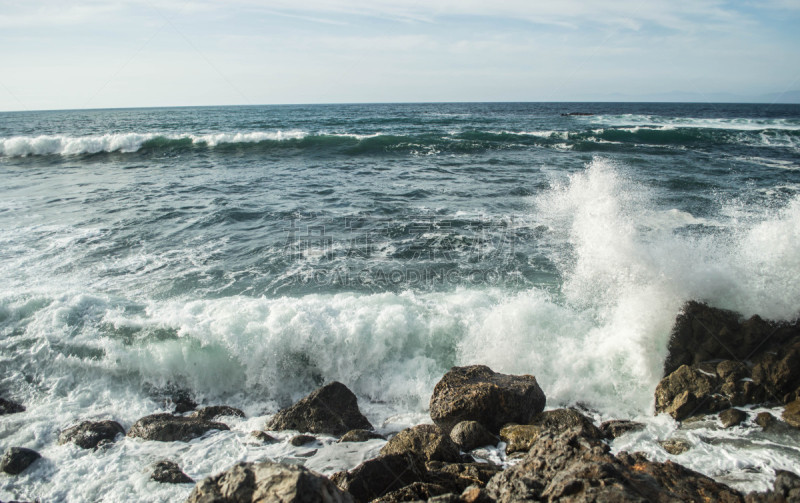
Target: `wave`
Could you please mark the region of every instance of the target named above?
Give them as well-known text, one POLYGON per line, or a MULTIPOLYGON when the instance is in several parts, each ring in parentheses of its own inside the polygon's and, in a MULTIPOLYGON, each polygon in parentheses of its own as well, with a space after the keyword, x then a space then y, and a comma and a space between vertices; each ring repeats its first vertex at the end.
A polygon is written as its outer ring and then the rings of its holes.
POLYGON ((583 118, 587 122, 603 124, 611 126, 637 126, 687 128, 706 129, 719 129, 745 131, 779 130, 792 131, 800 131, 800 120, 794 119, 769 119, 747 118, 692 118, 670 117, 651 115, 625 114, 621 115, 600 115, 583 118))

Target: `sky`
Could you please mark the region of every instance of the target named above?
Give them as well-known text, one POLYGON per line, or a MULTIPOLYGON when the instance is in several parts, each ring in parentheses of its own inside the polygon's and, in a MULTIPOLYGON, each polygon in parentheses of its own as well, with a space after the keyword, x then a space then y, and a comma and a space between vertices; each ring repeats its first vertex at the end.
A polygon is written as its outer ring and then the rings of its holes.
POLYGON ((739 101, 743 100, 792 101, 800 89, 800 0, 721 1, 715 0, 405 0, 116 0, 0 0, 0 110, 13 110, 296 103, 515 101, 739 101))

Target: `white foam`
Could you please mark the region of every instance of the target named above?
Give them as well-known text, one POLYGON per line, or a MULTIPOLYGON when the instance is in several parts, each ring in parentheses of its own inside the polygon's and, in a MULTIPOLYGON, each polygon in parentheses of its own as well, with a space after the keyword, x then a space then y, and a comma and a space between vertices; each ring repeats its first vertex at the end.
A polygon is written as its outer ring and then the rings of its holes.
POLYGON ((696 118, 670 117, 654 115, 647 115, 628 114, 624 115, 592 116, 583 119, 592 123, 601 123, 616 126, 644 126, 655 127, 660 126, 666 129, 687 128, 722 129, 748 131, 775 130, 800 131, 800 123, 793 119, 718 118, 696 118))

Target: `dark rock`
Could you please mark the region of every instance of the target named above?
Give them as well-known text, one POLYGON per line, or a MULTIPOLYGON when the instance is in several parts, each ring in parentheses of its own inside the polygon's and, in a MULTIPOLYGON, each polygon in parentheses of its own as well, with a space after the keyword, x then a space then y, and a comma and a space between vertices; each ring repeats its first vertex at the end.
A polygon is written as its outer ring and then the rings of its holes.
POLYGON ((198 405, 193 399, 191 391, 174 383, 170 383, 162 387, 156 387, 146 386, 148 393, 155 399, 160 402, 165 409, 169 409, 174 408, 174 413, 183 413, 194 410, 198 405))
POLYGON ((777 402, 787 403, 785 398, 792 398, 796 389, 800 386, 800 341, 796 341, 770 351, 760 353, 752 370, 752 377, 754 382, 764 387, 769 398, 777 402))
POLYGON ((462 503, 494 503, 494 499, 490 498, 484 489, 480 487, 476 486, 470 486, 462 492, 460 498, 462 503))
POLYGON ((451 440, 461 449, 465 451, 469 451, 479 447, 491 445, 497 445, 500 439, 491 433, 482 425, 476 421, 462 421, 454 426, 449 435, 451 440))
POLYGON ((251 431, 250 436, 266 444, 269 444, 279 442, 276 438, 263 431, 251 431))
POLYGON ((611 420, 605 422, 600 425, 600 430, 606 439, 614 439, 626 433, 631 432, 639 431, 645 428, 645 424, 628 420, 611 420))
POLYGON ((216 418, 221 416, 246 417, 245 413, 239 409, 222 405, 224 406, 211 406, 205 407, 194 412, 190 417, 194 417, 205 420, 213 420, 216 418))
POLYGON ((795 428, 800 428, 800 400, 796 400, 786 405, 782 414, 782 418, 786 423, 795 428))
POLYGON ((747 419, 747 414, 743 411, 739 409, 732 408, 724 411, 719 414, 719 418, 724 428, 729 428, 740 424, 747 419))
POLYGON ((457 462, 461 461, 461 456, 458 448, 448 436, 444 434, 440 428, 434 425, 419 425, 414 427, 403 430, 389 440, 380 451, 381 455, 412 453, 427 461, 434 460, 438 461, 457 462))
POLYGON ((542 431, 541 427, 533 425, 507 425, 500 430, 500 437, 506 444, 506 454, 511 454, 517 452, 526 452, 531 448, 541 435, 542 431))
POLYGON ((39 453, 33 450, 21 447, 10 447, 5 452, 0 462, 0 471, 13 475, 17 475, 23 472, 33 463, 41 457, 39 453))
POLYGON ((374 439, 384 439, 383 436, 373 431, 361 429, 356 429, 348 432, 343 435, 338 441, 339 443, 346 442, 363 442, 374 439))
POLYGON ((768 412, 761 412, 757 414, 755 420, 756 424, 762 427, 763 430, 768 430, 773 428, 777 425, 779 421, 775 416, 768 412))
POLYGON ((351 429, 374 429, 367 419, 362 415, 358 407, 356 396, 344 385, 338 382, 333 382, 320 388, 290 407, 279 412, 275 415, 267 426, 267 430, 296 430, 301 432, 322 433, 336 435, 342 435, 351 429))
POLYGON ((4 415, 23 412, 26 410, 23 405, 13 401, 2 398, 0 398, 0 415, 4 415))
POLYGON ((366 461, 350 471, 336 473, 330 478, 341 490, 349 492, 357 503, 366 503, 416 482, 425 482, 426 469, 421 459, 416 455, 409 453, 384 455, 371 460, 366 461))
POLYGON ((577 410, 570 408, 563 408, 543 412, 534 417, 528 424, 538 426, 543 431, 548 431, 554 433, 560 433, 569 430, 577 430, 580 435, 588 438, 599 439, 604 438, 603 434, 593 423, 590 419, 577 410))
POLYGON ((681 420, 697 414, 716 412, 729 407, 729 401, 715 393, 720 384, 720 380, 717 376, 687 365, 683 365, 659 382, 655 392, 656 413, 665 412, 671 415, 675 420, 681 420))
POLYGON ((543 410, 545 405, 545 395, 538 385, 534 376, 528 375, 515 376, 496 373, 488 367, 481 365, 463 367, 454 367, 443 376, 434 389, 430 404, 430 414, 432 419, 444 432, 449 433, 455 425, 462 421, 472 420, 477 421, 493 433, 498 433, 501 427, 508 423, 526 423, 543 410))
POLYGON ((140 419, 132 426, 127 435, 129 437, 168 442, 175 441, 188 441, 202 436, 212 430, 229 430, 228 426, 222 423, 214 422, 192 417, 173 416, 167 413, 148 415, 140 419))
POLYGON ((309 435, 302 434, 294 436, 289 440, 290 444, 297 447, 305 445, 316 441, 316 437, 309 435))
POLYGON ((387 503, 420 501, 430 501, 430 499, 448 492, 447 489, 436 484, 423 482, 416 482, 382 496, 371 501, 371 503, 387 503))
POLYGON ((739 493, 702 475, 670 462, 662 463, 649 462, 643 455, 622 453, 618 456, 610 455, 610 447, 601 441, 585 437, 576 431, 568 431, 559 435, 548 432, 544 433, 520 462, 493 477, 486 486, 487 495, 500 503, 507 503, 523 501, 605 501, 609 502, 688 501, 708 501, 741 502, 743 497, 739 493))
POLYGON ((745 498, 745 503, 795 503, 800 502, 800 477, 794 473, 782 470, 776 471, 776 478, 773 484, 773 490, 763 493, 750 492, 745 498))
POLYGON ((502 467, 497 465, 486 463, 446 463, 438 461, 431 461, 426 463, 427 472, 427 480, 446 488, 450 492, 460 493, 472 486, 480 487, 484 487, 494 475, 502 471, 502 467))
POLYGON ((96 448, 103 442, 112 442, 116 439, 118 435, 125 435, 124 429, 119 423, 109 420, 95 422, 85 421, 61 431, 58 440, 58 444, 62 445, 70 442, 75 444, 84 449, 96 448))
POLYGON ((150 478, 155 481, 163 483, 181 484, 182 483, 194 483, 194 480, 187 476, 176 463, 168 460, 163 460, 158 462, 154 466, 154 470, 150 478))
POLYGON ((205 479, 198 484, 187 499, 187 503, 244 503, 269 502, 292 503, 352 503, 352 498, 338 489, 330 480, 301 466, 280 464, 271 462, 239 463, 228 470, 219 474, 205 479))
POLYGON ((683 440, 677 439, 669 439, 671 440, 660 441, 659 444, 669 453, 673 455, 679 455, 687 451, 691 448, 691 444, 683 440))
POLYGON ((744 378, 750 377, 750 372, 747 366, 742 362, 731 360, 724 360, 716 365, 715 370, 716 374, 722 379, 726 381, 738 381, 744 378))

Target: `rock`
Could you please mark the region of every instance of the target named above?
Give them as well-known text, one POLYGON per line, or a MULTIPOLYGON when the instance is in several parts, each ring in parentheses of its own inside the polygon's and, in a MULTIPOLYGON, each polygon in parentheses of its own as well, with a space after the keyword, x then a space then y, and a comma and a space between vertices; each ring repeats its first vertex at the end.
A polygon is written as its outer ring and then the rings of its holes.
POLYGON ((724 360, 716 365, 715 371, 720 378, 727 381, 737 381, 750 376, 750 372, 747 366, 741 362, 730 360, 724 360))
POLYGON ((142 417, 132 426, 127 435, 129 437, 165 442, 178 441, 188 441, 201 436, 212 430, 230 430, 227 425, 198 418, 177 416, 166 413, 161 413, 142 417))
POLYGON ((766 390, 769 398, 780 403, 786 403, 785 397, 792 398, 796 389, 800 386, 800 340, 777 348, 772 351, 767 351, 760 354, 752 370, 752 377, 754 382, 763 386, 766 390))
POLYGON ((628 420, 611 420, 605 422, 600 425, 600 430, 606 439, 614 439, 626 433, 638 431, 645 429, 645 424, 628 420))
POLYGON ((463 491, 460 497, 462 503, 494 503, 494 500, 489 497, 484 489, 480 487, 476 486, 470 486, 463 491))
POLYGON ((239 409, 222 405, 224 406, 211 406, 205 407, 194 412, 191 416, 197 418, 205 420, 212 420, 221 416, 229 416, 242 418, 246 417, 245 413, 239 409))
POLYGON ((449 437, 442 432, 440 428, 434 425, 419 425, 414 427, 403 430, 389 440, 380 451, 381 455, 412 453, 427 461, 434 460, 438 461, 457 462, 461 461, 461 456, 458 448, 449 437))
POLYGON ((336 473, 330 478, 341 490, 349 492, 352 496, 356 503, 366 503, 411 484, 425 481, 426 469, 421 459, 416 455, 409 453, 382 455, 374 459, 366 461, 350 471, 336 473))
POLYGON ((243 503, 254 502, 305 503, 352 503, 352 498, 338 489, 330 480, 301 466, 280 464, 271 462, 251 463, 242 462, 235 465, 227 471, 205 479, 196 486, 186 501, 190 503, 243 503))
POLYGON ((573 502, 605 501, 609 502, 686 501, 706 501, 741 502, 741 494, 702 475, 670 462, 662 463, 649 462, 643 455, 622 453, 618 456, 611 455, 609 446, 601 441, 581 436, 579 432, 570 430, 560 434, 546 432, 537 440, 528 453, 520 462, 493 477, 486 486, 487 495, 500 503, 507 503, 523 501, 568 501, 573 502))
POLYGON ((497 465, 486 463, 446 463, 438 461, 431 461, 426 463, 427 472, 427 479, 432 482, 446 488, 450 492, 460 493, 472 486, 483 488, 493 476, 502 471, 502 467, 497 465))
POLYGON ((677 439, 672 439, 670 440, 660 441, 659 444, 669 453, 673 455, 679 455, 687 451, 691 448, 691 444, 683 440, 677 439))
POLYGON ((156 400, 160 402, 165 409, 174 408, 174 413, 183 413, 194 410, 198 405, 193 399, 191 391, 174 383, 170 383, 165 386, 159 387, 145 386, 148 393, 156 400))
POLYGON ((671 415, 675 420, 681 420, 697 414, 719 411, 729 407, 729 402, 723 398, 715 395, 715 391, 718 387, 720 382, 716 374, 710 374, 697 368, 683 365, 659 382, 655 392, 656 413, 665 412, 671 415))
POLYGON ((348 442, 363 442, 374 439, 384 439, 383 436, 373 431, 362 429, 354 429, 344 434, 338 441, 339 443, 348 442))
POLYGON ((279 441, 274 437, 263 431, 251 431, 250 436, 266 444, 275 443, 279 441))
POLYGON ((747 414, 743 411, 735 408, 731 408, 724 411, 719 414, 719 418, 724 428, 729 428, 740 424, 747 419, 747 414))
POLYGON ((433 420, 444 432, 449 433, 455 425, 462 421, 472 420, 477 421, 493 433, 498 433, 501 427, 508 423, 527 423, 545 408, 545 396, 534 376, 528 375, 515 376, 496 373, 486 366, 480 365, 463 367, 452 367, 435 386, 430 403, 430 413, 433 420))
POLYGON ((773 490, 766 493, 759 493, 751 492, 745 498, 745 503, 793 503, 800 502, 800 477, 794 473, 782 470, 776 470, 776 478, 773 484, 773 490))
POLYGON ((778 420, 775 416, 768 412, 761 412, 757 414, 755 420, 756 424, 762 427, 763 430, 768 430, 774 428, 778 424, 778 420))
POLYGON ((542 430, 539 426, 529 425, 507 425, 500 430, 500 437, 506 444, 506 454, 511 454, 517 452, 527 452, 541 435, 542 430))
POLYGON ((372 500, 371 503, 389 503, 419 501, 428 501, 437 496, 447 493, 447 489, 436 484, 423 482, 415 482, 411 484, 391 492, 381 497, 372 500))
POLYGON ((321 434, 342 435, 351 429, 374 429, 367 419, 362 415, 358 407, 356 396, 344 385, 338 382, 333 382, 320 388, 290 407, 277 413, 267 426, 267 430, 294 430, 321 434))
POLYGON ((782 414, 782 418, 786 423, 795 428, 800 428, 800 400, 796 400, 786 405, 782 414))
POLYGON ((118 422, 107 420, 94 422, 88 421, 84 421, 77 425, 67 428, 59 433, 58 444, 61 445, 71 442, 84 449, 96 448, 102 442, 112 442, 116 439, 118 435, 125 435, 124 429, 118 422))
POLYGON ((0 415, 4 415, 23 412, 27 409, 23 405, 13 401, 2 398, 0 398, 0 415))
POLYGON ((17 475, 23 472, 32 464, 42 456, 39 453, 33 450, 21 447, 10 447, 5 452, 0 462, 0 470, 11 475, 17 475))
POLYGON ((305 445, 316 441, 316 437, 309 435, 302 434, 294 436, 289 440, 290 444, 297 447, 305 445))
POLYGON ((595 426, 591 420, 577 410, 570 408, 563 408, 543 412, 534 417, 528 424, 537 426, 543 431, 547 431, 555 433, 559 433, 569 430, 578 430, 579 434, 588 438, 600 439, 604 437, 603 433, 595 426))
POLYGON ((454 426, 450 433, 450 438, 458 447, 464 451, 469 451, 482 446, 497 445, 500 439, 496 436, 492 434, 482 425, 476 421, 461 421, 454 426))
POLYGON ((194 480, 187 476, 176 463, 168 460, 163 460, 158 462, 154 466, 154 470, 150 478, 155 481, 163 483, 181 484, 182 483, 194 483, 194 480))

